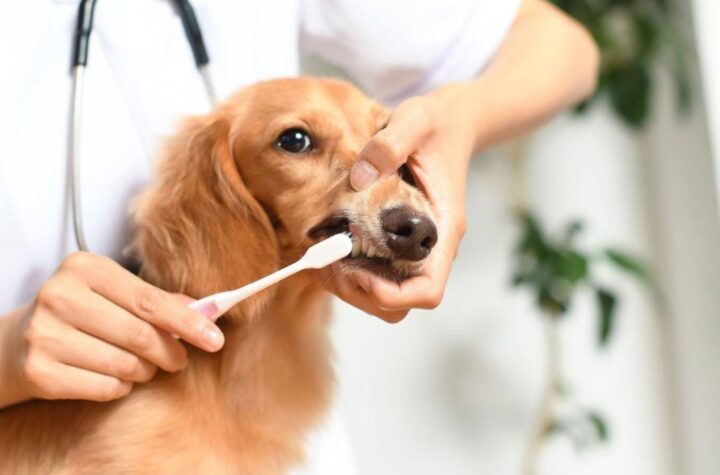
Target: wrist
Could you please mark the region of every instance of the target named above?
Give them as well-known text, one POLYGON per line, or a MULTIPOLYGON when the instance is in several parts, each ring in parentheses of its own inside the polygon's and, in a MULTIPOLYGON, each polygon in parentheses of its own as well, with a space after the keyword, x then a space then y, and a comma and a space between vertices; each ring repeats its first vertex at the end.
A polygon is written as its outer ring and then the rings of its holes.
POLYGON ((0 316, 0 409, 25 401, 31 398, 24 383, 20 369, 20 364, 22 341, 20 328, 23 316, 28 309, 27 305, 4 316, 0 316))
POLYGON ((485 126, 488 122, 483 113, 482 101, 477 83, 474 81, 458 82, 445 85, 429 93, 440 105, 444 118, 458 135, 466 143, 469 150, 469 156, 486 148, 485 126))

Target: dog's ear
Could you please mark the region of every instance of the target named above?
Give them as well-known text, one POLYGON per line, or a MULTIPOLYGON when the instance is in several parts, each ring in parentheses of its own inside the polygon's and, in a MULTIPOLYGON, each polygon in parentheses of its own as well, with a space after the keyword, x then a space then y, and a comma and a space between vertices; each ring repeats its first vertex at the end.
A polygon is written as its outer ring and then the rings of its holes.
MULTIPOLYGON (((185 293, 198 298, 211 293, 241 286, 259 278, 277 269, 279 262, 277 239, 271 223, 262 207, 248 190, 237 168, 230 141, 231 117, 230 113, 216 112, 207 116, 193 118, 186 121, 180 131, 169 143, 162 158, 155 183, 137 202, 135 212, 137 231, 135 247, 142 264, 141 275, 152 283, 169 291, 185 293)), ((260 299, 251 299, 237 311, 253 314, 262 303, 260 299)))

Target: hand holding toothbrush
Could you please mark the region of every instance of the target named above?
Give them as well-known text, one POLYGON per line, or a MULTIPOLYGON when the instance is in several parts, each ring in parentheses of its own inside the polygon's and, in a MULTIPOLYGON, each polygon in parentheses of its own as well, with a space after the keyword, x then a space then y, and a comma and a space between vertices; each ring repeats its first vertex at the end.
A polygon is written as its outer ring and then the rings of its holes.
POLYGON ((83 399, 97 401, 108 401, 122 397, 131 391, 133 384, 150 380, 158 368, 171 372, 179 371, 187 365, 187 349, 172 334, 206 351, 218 351, 224 343, 223 335, 213 321, 235 303, 305 268, 319 268, 350 254, 352 246, 350 238, 340 234, 310 248, 304 257, 290 266, 234 292, 226 292, 208 297, 192 303, 200 312, 188 307, 185 299, 152 286, 127 271, 109 258, 87 253, 77 253, 69 256, 41 289, 33 303, 12 312, 0 320, 0 341, 4 346, 0 356, 0 408, 34 398, 53 399, 83 399))
POLYGON ((188 343, 208 351, 216 351, 222 347, 224 338, 217 326, 199 313, 187 308, 187 301, 153 286, 127 271, 109 258, 87 253, 76 253, 67 257, 56 271, 42 286, 32 303, 11 312, 0 320, 0 408, 34 398, 106 401, 122 397, 132 389, 133 384, 150 380, 158 368, 171 372, 182 370, 187 364, 186 347, 169 335, 176 334, 188 343))

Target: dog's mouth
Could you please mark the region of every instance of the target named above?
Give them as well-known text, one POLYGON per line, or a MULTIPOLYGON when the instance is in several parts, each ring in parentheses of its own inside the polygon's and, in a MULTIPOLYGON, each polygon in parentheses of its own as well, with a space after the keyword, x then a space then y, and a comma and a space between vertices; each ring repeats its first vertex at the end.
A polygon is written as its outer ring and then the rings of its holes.
POLYGON ((352 236, 353 246, 351 254, 341 260, 348 270, 357 270, 366 271, 381 277, 398 283, 418 275, 421 266, 420 262, 411 262, 395 258, 386 246, 379 244, 372 236, 370 230, 364 229, 358 224, 353 222, 350 218, 342 215, 332 215, 321 222, 308 232, 308 236, 312 239, 318 241, 340 233, 348 233, 352 236))

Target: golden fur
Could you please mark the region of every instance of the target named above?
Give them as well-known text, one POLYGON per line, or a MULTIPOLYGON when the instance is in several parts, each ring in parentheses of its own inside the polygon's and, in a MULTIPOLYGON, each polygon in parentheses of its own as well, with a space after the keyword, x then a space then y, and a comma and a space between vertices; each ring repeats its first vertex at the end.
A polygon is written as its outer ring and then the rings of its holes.
MULTIPOLYGON (((197 297, 246 284, 298 258, 314 241, 308 231, 334 213, 344 211, 358 232, 375 241, 382 254, 377 213, 390 206, 404 203, 426 212, 427 204, 421 193, 398 176, 388 177, 364 192, 354 192, 349 185, 349 171, 363 144, 384 125, 388 112, 343 81, 302 78, 270 81, 246 88, 209 114, 189 119, 167 145, 155 183, 139 199, 135 213, 137 228, 136 250, 143 263, 142 277, 164 289, 197 297), (312 152, 296 155, 279 150, 274 141, 283 130, 294 128, 308 130, 316 144, 312 152)), ((283 473, 303 460, 303 438, 321 423, 332 395, 331 349, 327 332, 329 295, 303 272, 233 308, 219 323, 227 340, 221 352, 211 354, 189 347, 189 367, 178 374, 159 373, 151 382, 137 386, 127 397, 110 403, 35 400, 0 411, 0 474, 74 474, 241 473, 259 475, 283 473)), ((419 263, 393 262, 394 270, 410 273, 419 263)), ((361 272, 357 265, 342 264, 340 272, 361 272)))

